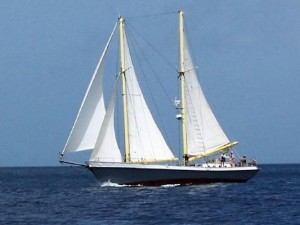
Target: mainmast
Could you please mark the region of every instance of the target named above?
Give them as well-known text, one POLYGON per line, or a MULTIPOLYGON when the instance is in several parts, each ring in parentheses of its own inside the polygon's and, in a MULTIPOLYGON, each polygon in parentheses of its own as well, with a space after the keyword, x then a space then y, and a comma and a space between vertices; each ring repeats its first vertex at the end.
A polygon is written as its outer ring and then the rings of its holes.
POLYGON ((182 134, 183 150, 182 148, 184 160, 184 165, 187 166, 189 161, 189 158, 187 152, 187 146, 186 117, 186 109, 185 88, 185 76, 184 55, 184 26, 183 19, 184 13, 183 11, 179 11, 179 36, 180 56, 180 63, 179 74, 181 90, 181 109, 182 119, 181 117, 182 125, 182 134))
POLYGON ((124 38, 124 22, 125 22, 123 17, 119 17, 118 22, 119 20, 119 24, 120 44, 120 63, 121 69, 120 67, 120 72, 122 79, 122 93, 123 105, 124 125, 124 130, 125 150, 125 162, 130 162, 130 153, 129 148, 130 148, 129 144, 128 119, 127 100, 126 83, 126 78, 125 57, 124 38))

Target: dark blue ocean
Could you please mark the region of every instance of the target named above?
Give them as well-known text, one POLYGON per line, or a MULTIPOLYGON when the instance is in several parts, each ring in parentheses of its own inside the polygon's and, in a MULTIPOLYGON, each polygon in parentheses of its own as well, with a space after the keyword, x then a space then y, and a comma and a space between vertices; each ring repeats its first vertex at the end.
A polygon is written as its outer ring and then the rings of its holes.
POLYGON ((83 168, 63 167, 10 168, 0 168, 0 224, 120 224, 262 224, 300 224, 300 164, 296 165, 261 165, 261 170, 258 175, 246 183, 238 184, 225 184, 221 183, 201 186, 179 186, 141 187, 119 186, 111 184, 99 185, 91 173, 83 168))

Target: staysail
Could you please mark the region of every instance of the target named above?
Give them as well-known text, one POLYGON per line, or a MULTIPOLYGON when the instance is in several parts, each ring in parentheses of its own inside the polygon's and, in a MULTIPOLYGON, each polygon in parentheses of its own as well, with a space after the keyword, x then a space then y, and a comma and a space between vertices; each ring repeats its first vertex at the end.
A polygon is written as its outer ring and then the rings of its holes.
MULTIPOLYGON (((110 162, 122 162, 122 156, 117 143, 116 138, 114 124, 114 112, 115 106, 116 92, 117 94, 116 88, 115 88, 110 101, 100 132, 98 137, 96 143, 95 147, 91 155, 90 159, 91 161, 110 162)), ((114 86, 117 86, 117 82, 116 80, 116 85, 114 86)))
POLYGON ((63 151, 62 153, 67 152, 76 152, 80 151, 94 148, 106 111, 105 108, 103 94, 103 74, 104 60, 109 45, 116 27, 116 24, 107 43, 97 66, 87 90, 78 113, 74 124, 63 151))

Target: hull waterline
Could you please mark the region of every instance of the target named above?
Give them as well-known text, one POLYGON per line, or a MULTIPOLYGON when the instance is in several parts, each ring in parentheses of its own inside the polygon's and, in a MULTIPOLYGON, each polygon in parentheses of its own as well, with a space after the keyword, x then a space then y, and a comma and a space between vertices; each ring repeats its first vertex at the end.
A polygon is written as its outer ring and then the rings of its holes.
POLYGON ((88 168, 101 183, 109 181, 113 183, 129 185, 157 186, 169 184, 189 185, 194 184, 205 184, 221 182, 245 182, 255 176, 259 170, 258 168, 253 166, 249 167, 220 168, 187 167, 178 166, 146 165, 109 165, 102 164, 98 165, 88 165, 88 168))

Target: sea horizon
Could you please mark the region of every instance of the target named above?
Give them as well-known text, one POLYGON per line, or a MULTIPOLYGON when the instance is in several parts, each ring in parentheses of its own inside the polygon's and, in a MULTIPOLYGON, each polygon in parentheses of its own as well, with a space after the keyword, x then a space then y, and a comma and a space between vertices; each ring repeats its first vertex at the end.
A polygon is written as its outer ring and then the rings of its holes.
MULTIPOLYGON (((78 166, 74 165, 73 166, 67 165, 51 165, 35 166, 1 166, 0 164, 0 168, 37 168, 42 167, 40 168, 46 167, 44 168, 59 167, 80 167, 82 166, 78 166)), ((258 167, 262 165, 266 166, 267 165, 300 165, 300 163, 258 163, 258 167)), ((84 167, 83 165, 82 167, 84 167)))

